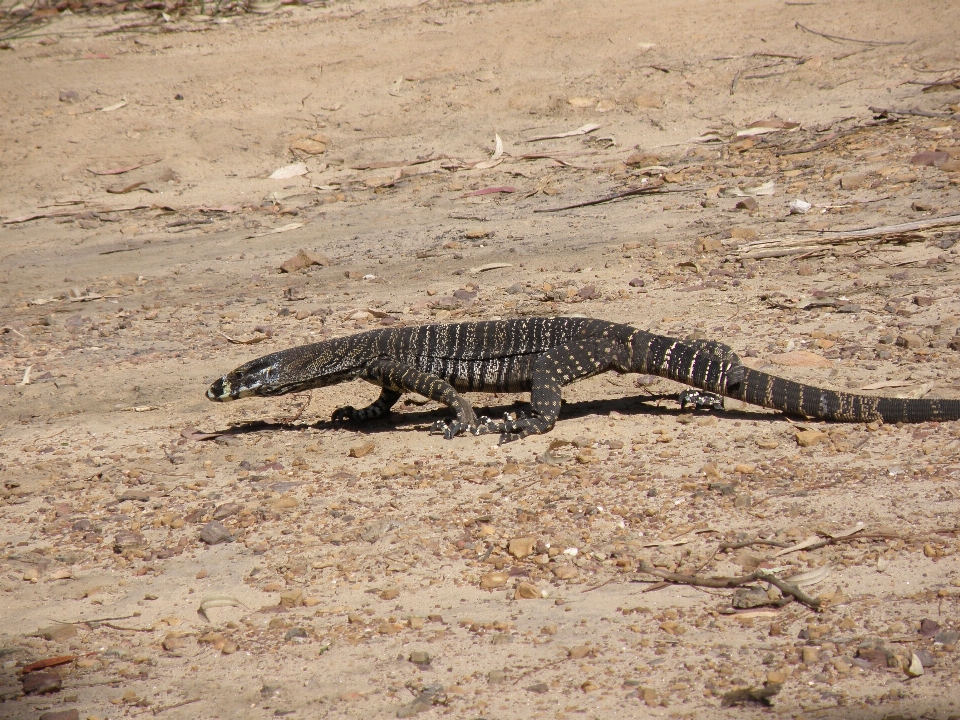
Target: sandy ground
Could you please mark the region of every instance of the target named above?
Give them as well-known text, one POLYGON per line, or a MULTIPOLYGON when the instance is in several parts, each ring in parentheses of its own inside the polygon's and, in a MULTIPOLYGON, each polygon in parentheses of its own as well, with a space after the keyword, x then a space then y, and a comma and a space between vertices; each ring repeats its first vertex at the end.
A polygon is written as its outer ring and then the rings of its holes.
MULTIPOLYGON (((488 718, 671 717, 940 718, 960 716, 959 424, 889 426, 806 423, 731 402, 724 412, 680 412, 668 380, 606 375, 567 388, 563 413, 552 433, 499 447, 494 436, 447 441, 426 431, 444 409, 410 396, 387 421, 359 429, 331 426, 334 408, 374 400, 377 389, 356 382, 297 397, 213 405, 203 397, 208 382, 244 361, 286 347, 383 325, 580 313, 676 335, 722 339, 760 368, 827 387, 919 397, 960 397, 957 225, 830 244, 845 232, 957 214, 960 143, 955 2, 543 2, 386 2, 285 7, 263 16, 60 15, 0 49, 0 475, 0 717, 9 718, 483 717, 488 718), (734 590, 656 585, 639 563, 682 574, 738 576, 764 566, 787 578, 808 572, 805 589, 823 603, 733 610, 734 590), (633 189, 656 190, 597 205, 543 212, 633 189), (278 268, 302 249, 319 262, 290 274, 278 268), (765 685, 777 695, 721 709, 765 685), (64 664, 23 674, 24 665, 65 655, 64 664), (869 107, 927 112, 883 116, 869 107), (813 206, 804 214, 789 214, 797 198, 813 206), (268 176, 302 162, 283 180, 268 176)), ((477 407, 503 413, 525 397, 475 395, 477 407)))

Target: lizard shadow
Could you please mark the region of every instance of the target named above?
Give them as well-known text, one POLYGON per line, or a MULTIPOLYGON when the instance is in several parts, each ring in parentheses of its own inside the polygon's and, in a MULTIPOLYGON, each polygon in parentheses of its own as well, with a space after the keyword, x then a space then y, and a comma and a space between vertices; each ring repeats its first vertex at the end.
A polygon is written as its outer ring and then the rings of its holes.
MULTIPOLYGON (((755 410, 700 410, 682 409, 678 406, 676 393, 571 402, 563 401, 558 424, 565 421, 616 412, 625 417, 644 416, 677 417, 684 415, 710 416, 732 421, 780 421, 784 413, 759 408, 755 410), (658 404, 666 400, 670 405, 658 404)), ((213 436, 226 436, 275 431, 298 431, 308 428, 323 430, 346 430, 368 434, 393 431, 410 432, 422 432, 424 425, 432 425, 435 421, 448 419, 451 413, 445 407, 432 409, 392 412, 386 417, 361 424, 335 423, 330 420, 307 422, 295 419, 281 420, 254 420, 242 422, 209 434, 213 436)), ((485 415, 495 420, 503 417, 504 413, 529 412, 530 404, 524 401, 518 401, 508 404, 474 406, 478 416, 485 415)))

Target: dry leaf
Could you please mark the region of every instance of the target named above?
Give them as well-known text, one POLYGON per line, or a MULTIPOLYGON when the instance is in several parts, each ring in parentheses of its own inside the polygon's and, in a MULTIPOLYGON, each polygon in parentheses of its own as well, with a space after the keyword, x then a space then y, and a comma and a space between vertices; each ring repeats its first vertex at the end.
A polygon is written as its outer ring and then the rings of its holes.
POLYGON ((489 160, 479 162, 473 165, 473 169, 489 169, 503 162, 503 142, 499 135, 495 133, 495 151, 489 160))
POLYGON ((304 175, 308 173, 308 169, 305 163, 299 162, 284 166, 279 168, 269 175, 269 179, 288 179, 304 175))
POLYGON ((588 123, 574 130, 560 133, 537 136, 525 140, 522 142, 532 142, 550 139, 557 139, 587 134, 599 129, 603 125, 592 123, 588 123))

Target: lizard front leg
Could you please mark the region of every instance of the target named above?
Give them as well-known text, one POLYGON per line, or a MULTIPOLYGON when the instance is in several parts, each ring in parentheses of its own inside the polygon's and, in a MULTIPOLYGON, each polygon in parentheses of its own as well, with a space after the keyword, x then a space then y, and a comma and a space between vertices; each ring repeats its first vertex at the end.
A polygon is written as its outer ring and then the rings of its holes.
POLYGON ((387 387, 382 387, 378 399, 366 407, 359 409, 349 406, 341 407, 334 411, 332 418, 333 423, 348 422, 364 422, 379 418, 389 413, 393 405, 399 400, 402 393, 387 387))
POLYGON ((471 404, 463 397, 447 382, 441 378, 400 362, 386 359, 378 359, 367 364, 360 377, 383 388, 380 399, 361 411, 343 407, 334 414, 334 420, 338 419, 338 413, 342 419, 370 419, 357 416, 380 405, 386 405, 380 414, 384 413, 393 405, 403 392, 414 392, 446 405, 453 411, 455 418, 448 424, 438 421, 432 430, 441 432, 449 439, 466 431, 470 431, 478 426, 477 418, 471 404))

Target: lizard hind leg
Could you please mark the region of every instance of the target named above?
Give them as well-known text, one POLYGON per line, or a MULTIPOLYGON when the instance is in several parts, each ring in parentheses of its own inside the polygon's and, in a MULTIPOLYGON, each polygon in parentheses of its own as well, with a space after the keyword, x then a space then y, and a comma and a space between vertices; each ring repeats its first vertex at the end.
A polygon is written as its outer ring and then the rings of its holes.
POLYGON ((614 361, 612 348, 589 342, 580 342, 554 348, 542 354, 533 364, 531 391, 531 412, 529 418, 519 414, 514 418, 506 417, 500 428, 501 433, 500 444, 511 442, 533 434, 542 434, 552 429, 559 415, 562 400, 561 387, 577 380, 593 376, 611 369, 614 361))

